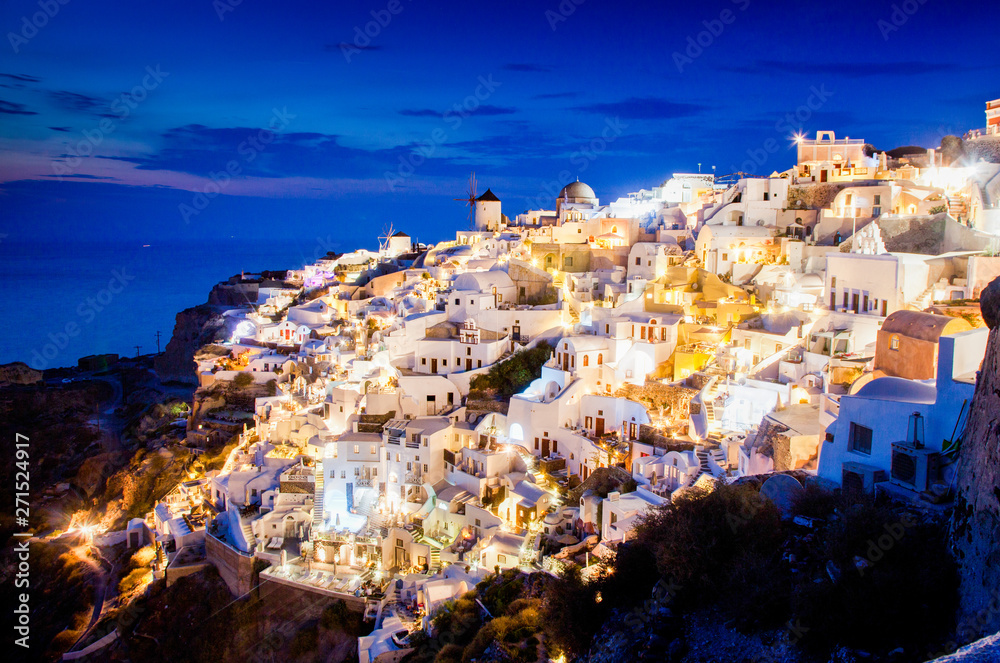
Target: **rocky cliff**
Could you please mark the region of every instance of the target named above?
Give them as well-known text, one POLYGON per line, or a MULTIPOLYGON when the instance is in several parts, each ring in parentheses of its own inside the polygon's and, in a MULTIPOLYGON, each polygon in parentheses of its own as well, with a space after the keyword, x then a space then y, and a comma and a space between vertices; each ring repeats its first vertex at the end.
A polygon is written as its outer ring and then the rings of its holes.
POLYGON ((197 380, 193 356, 202 346, 212 343, 217 337, 221 339, 225 334, 225 321, 221 315, 228 307, 205 304, 180 311, 176 316, 173 334, 162 355, 156 358, 154 368, 162 381, 174 380, 196 384, 197 380))
POLYGON ((1000 625, 1000 610, 996 610, 1000 581, 1000 328, 1000 279, 996 279, 984 290, 981 297, 982 317, 990 329, 988 345, 978 376, 975 392, 959 458, 955 505, 950 532, 952 549, 959 563, 961 578, 961 621, 974 624, 980 634, 996 632, 1000 625))
POLYGON ((0 365, 0 387, 11 385, 28 385, 37 383, 42 380, 42 372, 31 368, 26 364, 22 362, 15 362, 4 365, 0 365))

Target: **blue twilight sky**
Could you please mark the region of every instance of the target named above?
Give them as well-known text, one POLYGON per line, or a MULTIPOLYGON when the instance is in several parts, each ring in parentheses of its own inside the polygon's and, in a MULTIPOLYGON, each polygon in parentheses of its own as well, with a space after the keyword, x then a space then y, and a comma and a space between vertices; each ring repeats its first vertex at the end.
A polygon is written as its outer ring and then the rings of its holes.
POLYGON ((1000 97, 1000 42, 993 4, 925 0, 818 3, 727 0, 687 3, 580 0, 490 3, 408 0, 314 3, 215 0, 137 3, 72 0, 6 0, 0 7, 0 234, 11 240, 161 240, 167 238, 364 236, 366 243, 389 222, 426 241, 441 240, 466 221, 460 202, 471 170, 503 200, 507 215, 552 203, 561 183, 578 177, 592 185, 603 201, 662 182, 673 172, 717 169, 719 175, 739 170, 764 174, 791 166, 790 134, 831 129, 885 149, 908 144, 936 146, 942 136, 984 125, 984 101, 1000 97))

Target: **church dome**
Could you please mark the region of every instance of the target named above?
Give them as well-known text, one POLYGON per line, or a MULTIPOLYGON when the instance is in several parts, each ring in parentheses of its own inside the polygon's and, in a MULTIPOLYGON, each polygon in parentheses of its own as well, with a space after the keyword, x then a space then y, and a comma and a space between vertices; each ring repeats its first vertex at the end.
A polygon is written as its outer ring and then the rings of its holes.
POLYGON ((560 191, 558 198, 566 200, 577 199, 596 199, 596 194, 590 186, 580 181, 576 181, 568 184, 560 191))

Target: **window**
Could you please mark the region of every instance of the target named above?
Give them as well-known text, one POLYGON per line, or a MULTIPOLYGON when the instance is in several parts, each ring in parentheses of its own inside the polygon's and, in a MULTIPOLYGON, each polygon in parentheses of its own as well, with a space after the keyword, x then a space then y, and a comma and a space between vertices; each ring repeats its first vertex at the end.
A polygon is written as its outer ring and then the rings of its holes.
POLYGON ((636 257, 635 260, 635 264, 636 266, 640 266, 641 264, 641 259, 640 257, 636 257))
POLYGON ((872 210, 872 215, 873 217, 877 217, 881 216, 882 212, 882 210, 880 206, 874 206, 872 210))
POLYGON ((455 305, 460 305, 460 300, 461 299, 457 298, 455 300, 455 305))
POLYGON ((354 444, 354 454, 359 454, 360 452, 360 446, 356 444, 355 446, 354 444))
POLYGON ((422 365, 426 365, 427 361, 425 357, 423 358, 421 358, 421 363, 422 365))
POLYGON ((482 360, 477 360, 477 367, 480 368, 482 367, 482 360))
POLYGON ((370 453, 371 455, 375 455, 377 452, 376 447, 375 445, 371 445, 370 449, 370 453))
POLYGON ((582 362, 583 367, 588 367, 589 365, 589 358, 586 354, 583 357, 583 364, 582 362))
POLYGON ((873 198, 873 204, 876 205, 880 205, 881 203, 881 195, 879 194, 875 194, 873 198))
POLYGON ((894 351, 898 351, 900 343, 899 336, 893 335, 890 339, 889 348, 894 351))
POLYGON ((598 354, 597 363, 598 365, 602 365, 603 363, 603 354, 601 353, 598 354))
POLYGON ((859 453, 869 455, 871 454, 872 436, 872 429, 852 422, 850 426, 850 450, 859 453))
POLYGON ((345 479, 346 477, 346 470, 341 470, 341 479, 345 479))
POLYGON ((835 442, 834 441, 834 435, 833 433, 829 431, 825 433, 825 441, 829 443, 835 442))
POLYGON ((505 564, 506 562, 506 556, 501 554, 498 554, 497 558, 498 564, 505 564))
POLYGON ((570 256, 566 256, 564 259, 564 266, 569 267, 573 266, 573 258, 570 256))

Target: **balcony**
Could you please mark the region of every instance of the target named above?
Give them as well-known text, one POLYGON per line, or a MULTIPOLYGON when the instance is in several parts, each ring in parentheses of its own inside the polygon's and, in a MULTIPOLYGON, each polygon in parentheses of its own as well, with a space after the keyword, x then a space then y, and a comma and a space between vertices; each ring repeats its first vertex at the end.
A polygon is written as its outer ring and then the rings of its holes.
POLYGON ((839 395, 835 394, 823 393, 820 397, 820 401, 819 424, 825 428, 829 426, 839 418, 839 395))
POLYGON ((356 476, 354 479, 354 485, 357 487, 372 487, 374 484, 374 479, 370 477, 366 477, 356 476))
POLYGON ((408 473, 404 475, 404 484, 415 485, 423 485, 423 480, 421 473, 408 473))

